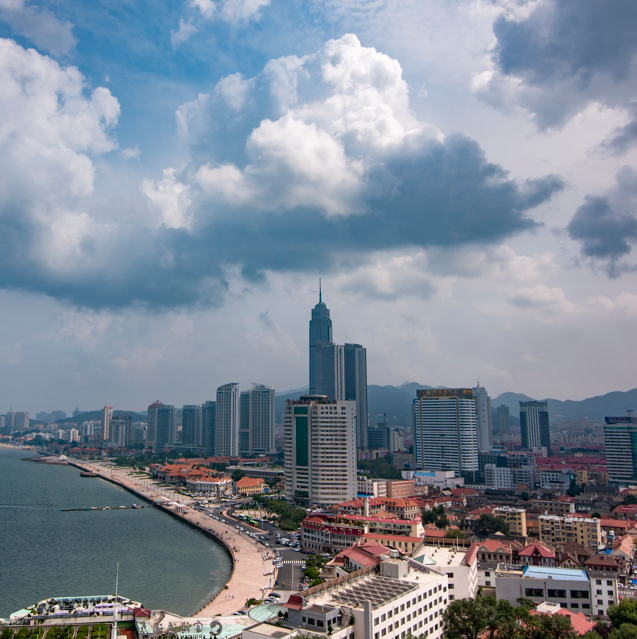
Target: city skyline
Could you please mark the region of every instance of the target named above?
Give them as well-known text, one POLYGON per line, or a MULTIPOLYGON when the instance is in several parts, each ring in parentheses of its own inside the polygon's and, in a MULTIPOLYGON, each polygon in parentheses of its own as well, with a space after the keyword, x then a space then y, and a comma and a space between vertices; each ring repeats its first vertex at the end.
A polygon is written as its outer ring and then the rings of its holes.
POLYGON ((139 410, 159 396, 176 405, 194 404, 230 378, 245 388, 257 380, 279 389, 303 388, 307 378, 307 309, 316 304, 319 277, 339 333, 368 348, 368 384, 398 385, 408 381, 454 388, 478 378, 494 398, 504 391, 573 400, 635 387, 637 344, 632 336, 637 309, 637 231, 636 44, 637 11, 627 2, 577 5, 560 0, 537 3, 497 0, 284 3, 279 0, 191 0, 159 6, 144 1, 118 9, 101 2, 31 0, 0 7, 0 75, 4 87, 0 115, 11 133, 0 138, 0 410, 37 412, 115 405, 139 410))

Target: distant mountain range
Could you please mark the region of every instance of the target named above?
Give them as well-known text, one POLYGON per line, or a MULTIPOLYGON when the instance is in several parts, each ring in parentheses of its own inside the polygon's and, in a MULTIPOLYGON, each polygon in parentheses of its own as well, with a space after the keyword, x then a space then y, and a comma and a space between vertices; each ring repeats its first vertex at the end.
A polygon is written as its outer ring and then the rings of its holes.
MULTIPOLYGON (((586 418, 592 422, 603 422, 605 416, 624 416, 629 408, 637 410, 637 388, 626 392, 613 392, 579 401, 547 399, 551 422, 564 421, 572 421, 586 418)), ((368 385, 368 409, 370 416, 370 425, 383 420, 382 415, 386 413, 389 424, 404 426, 412 424, 411 408, 417 389, 428 389, 433 387, 412 382, 396 386, 368 385)), ((506 392, 492 399, 492 408, 494 412, 498 406, 503 404, 509 407, 511 416, 516 422, 519 415, 519 402, 535 399, 523 394, 506 392)), ((292 390, 276 395, 276 423, 282 423, 285 399, 298 399, 307 389, 292 390)))

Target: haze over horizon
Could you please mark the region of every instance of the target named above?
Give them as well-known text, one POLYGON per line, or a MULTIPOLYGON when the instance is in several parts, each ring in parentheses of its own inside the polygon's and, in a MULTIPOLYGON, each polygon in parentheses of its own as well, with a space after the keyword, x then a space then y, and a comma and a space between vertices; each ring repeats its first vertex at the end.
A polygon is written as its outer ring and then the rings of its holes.
POLYGON ((323 277, 323 298, 331 312, 336 343, 355 342, 367 347, 368 383, 388 386, 410 378, 431 386, 485 386, 493 398, 508 390, 533 397, 577 400, 636 387, 637 262, 632 252, 637 238, 637 4, 626 0, 574 3, 563 0, 326 0, 292 3, 277 0, 186 0, 166 6, 144 0, 123 6, 104 0, 0 0, 0 348, 0 412, 66 410, 107 405, 138 407, 158 399, 179 406, 213 399, 216 387, 231 381, 293 389, 307 385, 309 309, 318 301, 318 278, 323 277))

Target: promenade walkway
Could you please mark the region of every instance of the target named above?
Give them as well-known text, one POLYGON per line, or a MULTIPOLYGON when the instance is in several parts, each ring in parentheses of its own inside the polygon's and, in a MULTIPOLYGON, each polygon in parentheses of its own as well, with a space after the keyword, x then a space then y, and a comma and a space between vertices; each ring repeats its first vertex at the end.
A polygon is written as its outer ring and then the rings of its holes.
POLYGON ((233 527, 210 517, 190 507, 190 499, 173 491, 166 491, 152 482, 141 479, 129 472, 99 463, 81 462, 70 460, 73 465, 98 473, 102 477, 122 486, 130 491, 153 501, 168 498, 185 506, 184 512, 176 513, 179 517, 203 530, 213 531, 222 538, 232 551, 234 562, 234 570, 230 580, 217 596, 193 616, 200 617, 210 617, 220 614, 226 616, 243 608, 249 598, 261 599, 269 589, 273 587, 275 579, 272 562, 273 552, 238 531, 233 527))

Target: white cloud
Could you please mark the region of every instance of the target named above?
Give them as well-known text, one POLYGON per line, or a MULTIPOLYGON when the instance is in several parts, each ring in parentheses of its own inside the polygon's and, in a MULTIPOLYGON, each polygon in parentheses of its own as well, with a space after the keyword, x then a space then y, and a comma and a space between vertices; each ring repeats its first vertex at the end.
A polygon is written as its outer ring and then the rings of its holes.
POLYGON ((189 21, 187 22, 182 18, 179 19, 179 28, 176 30, 171 30, 171 44, 173 48, 177 48, 181 43, 187 41, 192 35, 198 31, 197 27, 189 21))
POLYGON ((171 30, 171 43, 174 49, 199 31, 202 21, 212 22, 218 20, 234 24, 245 23, 252 21, 258 21, 261 17, 260 10, 268 6, 271 0, 216 0, 188 0, 185 5, 188 10, 196 9, 196 13, 186 20, 184 16, 180 17, 178 30, 171 30))
POLYGON ((522 288, 514 293, 509 295, 510 302, 522 309, 534 309, 550 315, 560 315, 564 313, 571 313, 576 310, 576 306, 568 300, 562 288, 558 287, 549 287, 543 284, 539 284, 534 286, 522 288))
POLYGON ((235 205, 251 204, 256 210, 275 209, 281 210, 304 206, 320 208, 327 216, 361 213, 366 210, 360 193, 376 183, 370 179, 370 171, 380 165, 387 154, 413 143, 417 145, 428 139, 442 139, 440 132, 433 126, 419 122, 410 111, 408 88, 398 62, 372 48, 363 47, 355 35, 347 35, 338 40, 330 40, 318 53, 301 58, 290 56, 270 61, 259 76, 246 81, 240 73, 223 78, 216 86, 213 100, 203 95, 179 108, 176 117, 181 133, 189 133, 194 143, 199 141, 208 124, 216 129, 221 127, 217 119, 230 109, 234 114, 227 117, 245 123, 259 117, 247 139, 244 150, 249 162, 242 168, 233 162, 205 163, 194 171, 195 180, 207 195, 235 205))
POLYGON ((122 150, 118 155, 124 159, 140 159, 140 153, 139 146, 135 145, 134 147, 130 147, 122 150))
POLYGON ((106 88, 97 87, 88 98, 84 96, 84 79, 76 67, 63 68, 57 62, 30 49, 26 50, 10 40, 0 39, 0 188, 0 221, 15 216, 16 210, 21 211, 20 224, 30 229, 29 238, 31 245, 22 247, 23 255, 53 272, 74 270, 74 259, 83 260, 86 256, 80 245, 93 224, 82 207, 83 199, 93 192, 94 168, 90 156, 108 152, 117 146, 108 133, 117 122, 120 110, 118 102, 106 88))
POLYGON ((618 295, 614 301, 605 296, 599 296, 589 297, 587 301, 593 307, 615 314, 631 316, 637 316, 637 295, 629 292, 623 292, 618 295))
POLYGON ((53 55, 66 55, 75 47, 77 41, 72 34, 72 23, 59 21, 47 8, 27 5, 24 0, 0 0, 0 18, 11 26, 14 32, 25 37, 41 48, 53 55))
POLYGON ((160 223, 169 228, 189 227, 191 222, 187 209, 191 202, 188 187, 177 179, 175 169, 169 168, 164 170, 162 179, 156 182, 145 178, 142 184, 142 191, 150 201, 160 211, 160 223))

